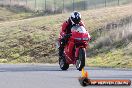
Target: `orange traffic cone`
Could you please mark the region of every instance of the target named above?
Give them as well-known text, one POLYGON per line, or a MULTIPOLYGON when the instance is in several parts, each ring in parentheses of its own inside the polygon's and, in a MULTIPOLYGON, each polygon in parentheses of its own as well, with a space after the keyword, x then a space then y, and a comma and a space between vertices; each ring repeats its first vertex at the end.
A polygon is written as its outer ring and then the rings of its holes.
POLYGON ((88 76, 88 72, 86 70, 86 73, 83 67, 82 70, 82 77, 83 77, 87 78, 88 76))

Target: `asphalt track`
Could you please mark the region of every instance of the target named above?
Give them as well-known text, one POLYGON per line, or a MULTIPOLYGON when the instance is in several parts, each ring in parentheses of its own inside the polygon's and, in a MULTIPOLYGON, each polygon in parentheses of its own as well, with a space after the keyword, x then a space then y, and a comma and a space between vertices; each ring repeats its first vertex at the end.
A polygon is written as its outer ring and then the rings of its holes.
MULTIPOLYGON (((16 65, 4 64, 0 64, 0 88, 83 88, 79 83, 77 78, 81 76, 81 72, 77 71, 75 67, 73 66, 72 66, 66 71, 61 71, 61 70, 58 65, 54 65, 32 64, 24 64, 16 65)), ((97 68, 85 67, 85 70, 88 71, 90 79, 128 79, 132 80, 132 69, 121 69, 103 68, 97 68)), ((88 86, 85 88, 132 88, 132 86, 113 86, 109 87, 103 86, 88 86)))

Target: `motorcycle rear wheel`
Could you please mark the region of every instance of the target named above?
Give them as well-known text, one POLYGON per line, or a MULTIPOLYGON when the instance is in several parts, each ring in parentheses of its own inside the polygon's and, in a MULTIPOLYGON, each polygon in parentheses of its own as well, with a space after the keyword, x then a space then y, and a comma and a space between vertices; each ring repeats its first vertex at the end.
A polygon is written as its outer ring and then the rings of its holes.
POLYGON ((84 48, 80 48, 79 51, 79 53, 78 58, 76 62, 76 66, 77 70, 81 71, 82 69, 85 65, 85 60, 86 56, 85 53, 86 55, 85 50, 84 48))

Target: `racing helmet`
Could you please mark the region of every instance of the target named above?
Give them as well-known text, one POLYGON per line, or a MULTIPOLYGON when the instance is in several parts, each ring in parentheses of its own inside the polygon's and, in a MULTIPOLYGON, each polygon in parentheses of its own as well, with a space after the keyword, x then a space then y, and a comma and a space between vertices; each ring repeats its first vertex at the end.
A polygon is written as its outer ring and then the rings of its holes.
POLYGON ((79 12, 75 11, 71 13, 70 19, 73 25, 74 24, 79 24, 79 23, 81 20, 81 14, 79 12))

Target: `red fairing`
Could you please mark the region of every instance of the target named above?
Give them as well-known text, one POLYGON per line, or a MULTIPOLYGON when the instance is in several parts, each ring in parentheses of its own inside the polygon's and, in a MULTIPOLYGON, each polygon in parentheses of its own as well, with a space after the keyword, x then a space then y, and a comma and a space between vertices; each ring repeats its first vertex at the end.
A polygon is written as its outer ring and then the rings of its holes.
POLYGON ((81 26, 77 25, 77 26, 72 27, 71 32, 72 36, 70 37, 66 46, 65 47, 64 52, 66 60, 67 63, 70 64, 75 64, 76 62, 77 57, 78 59, 79 49, 81 48, 85 51, 88 45, 88 43, 90 39, 90 35, 89 34, 83 26, 81 26))
POLYGON ((78 56, 79 51, 79 47, 77 48, 76 49, 75 54, 75 58, 79 57, 78 56))
POLYGON ((75 59, 74 59, 74 55, 73 55, 73 47, 74 47, 74 42, 71 42, 66 46, 67 48, 64 49, 64 53, 65 53, 66 57, 67 58, 66 61, 67 61, 67 63, 73 64, 73 62, 75 59), (73 60, 74 59, 74 60, 73 60))

